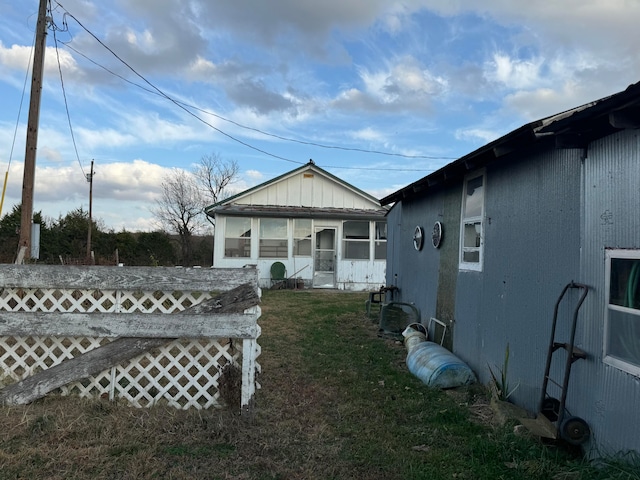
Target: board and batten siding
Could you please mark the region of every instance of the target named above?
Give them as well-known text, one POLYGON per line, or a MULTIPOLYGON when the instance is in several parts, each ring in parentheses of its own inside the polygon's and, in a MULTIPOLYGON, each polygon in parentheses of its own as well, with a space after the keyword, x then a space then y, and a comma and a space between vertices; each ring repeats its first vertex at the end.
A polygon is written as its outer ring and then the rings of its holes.
POLYGON ((592 288, 583 308, 585 327, 580 333, 580 345, 591 356, 572 376, 570 396, 575 415, 582 416, 590 425, 596 436, 598 454, 609 454, 629 449, 640 452, 640 410, 637 405, 640 400, 640 378, 603 362, 603 356, 605 320, 605 248, 640 249, 640 132, 627 130, 604 138, 589 145, 585 162, 583 250, 582 273, 583 282, 592 288))
POLYGON ((286 207, 342 208, 355 209, 379 209, 380 205, 351 189, 317 172, 305 171, 281 180, 275 184, 266 186, 239 198, 235 203, 243 205, 276 205, 286 207))

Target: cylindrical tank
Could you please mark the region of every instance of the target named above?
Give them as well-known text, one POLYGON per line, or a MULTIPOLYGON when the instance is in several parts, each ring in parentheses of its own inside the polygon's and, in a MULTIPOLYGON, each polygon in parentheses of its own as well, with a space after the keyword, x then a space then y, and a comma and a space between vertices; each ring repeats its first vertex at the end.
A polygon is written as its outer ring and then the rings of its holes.
POLYGON ((409 371, 417 377, 427 385, 433 387, 446 389, 474 383, 476 378, 472 370, 460 359, 445 348, 426 339, 426 334, 416 329, 414 325, 409 325, 403 333, 405 345, 408 351, 406 361, 409 371))

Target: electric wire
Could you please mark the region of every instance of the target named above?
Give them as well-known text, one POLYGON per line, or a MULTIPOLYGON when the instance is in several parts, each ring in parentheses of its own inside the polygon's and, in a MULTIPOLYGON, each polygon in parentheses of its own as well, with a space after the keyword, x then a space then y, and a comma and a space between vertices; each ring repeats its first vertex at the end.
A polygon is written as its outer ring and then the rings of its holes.
MULTIPOLYGON (((353 151, 414 159, 451 160, 456 158, 442 156, 412 155, 390 152, 323 144, 286 137, 274 134, 252 127, 247 126, 217 114, 175 99, 171 97, 140 74, 80 22, 74 15, 67 11, 63 5, 56 1, 57 5, 65 11, 65 15, 74 19, 78 25, 132 72, 152 88, 147 88, 128 79, 96 62, 69 45, 63 42, 64 45, 99 67, 122 80, 146 91, 162 97, 171 102, 199 121, 234 141, 254 150, 274 158, 302 165, 306 163, 273 154, 245 142, 221 130, 192 112, 189 108, 215 117, 244 129, 282 140, 327 149, 336 149, 346 151, 353 151)), ((329 168, 358 169, 367 170, 371 167, 326 166, 329 168)), ((396 171, 425 171, 425 169, 392 169, 396 171)))
POLYGON ((29 65, 31 65, 32 56, 34 51, 36 38, 34 33, 32 45, 30 52, 26 70, 22 93, 20 101, 17 119, 11 146, 7 170, 8 172, 12 161, 13 153, 17 136, 17 132, 19 127, 19 123, 22 111, 23 104, 26 92, 27 85, 29 77, 29 65))
MULTIPOLYGON (((318 147, 328 149, 335 149, 400 157, 412 159, 452 160, 456 157, 417 155, 412 155, 390 152, 323 144, 295 139, 274 134, 252 127, 244 125, 215 113, 194 105, 174 99, 174 101, 184 106, 212 116, 241 128, 285 141, 318 147)), ((131 80, 97 62, 73 47, 68 43, 62 42, 66 47, 108 73, 148 93, 162 97, 162 95, 155 91, 131 80)), ((402 168, 394 168, 388 170, 397 171, 412 171, 421 172, 434 170, 402 168)), ((367 170, 371 167, 359 167, 329 166, 325 165, 326 168, 358 169, 367 170)))
MULTIPOLYGON (((50 27, 53 32, 54 43, 61 86, 64 100, 66 114, 73 146, 76 156, 77 161, 84 177, 87 178, 87 174, 85 172, 80 159, 71 119, 64 82, 58 46, 56 31, 67 31, 64 29, 59 29, 53 20, 53 16, 50 10, 50 27)), ((66 23, 62 24, 66 27, 66 23)))
MULTIPOLYGON (((271 153, 247 143, 221 130, 189 110, 153 84, 140 74, 109 47, 105 44, 94 34, 89 30, 72 14, 65 9, 66 14, 77 22, 79 26, 115 57, 124 65, 153 89, 158 92, 161 96, 177 106, 191 116, 230 139, 260 153, 277 159, 296 164, 304 165, 305 163, 277 155, 271 153)), ((56 2, 60 7, 64 9, 62 5, 56 2)))
POLYGON ((34 52, 36 40, 36 35, 34 29, 34 35, 27 65, 23 87, 19 105, 17 117, 9 155, 9 159, 6 172, 5 173, 3 186, 0 198, 0 217, 2 214, 5 196, 7 189, 8 178, 17 136, 23 104, 26 92, 27 84, 29 76, 29 66, 31 63, 32 56, 34 52))

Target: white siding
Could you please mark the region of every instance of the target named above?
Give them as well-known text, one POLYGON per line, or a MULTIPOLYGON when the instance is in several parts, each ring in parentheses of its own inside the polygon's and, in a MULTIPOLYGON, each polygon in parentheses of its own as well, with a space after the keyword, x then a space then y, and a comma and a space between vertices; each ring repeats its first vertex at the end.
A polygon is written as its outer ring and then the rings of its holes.
POLYGON ((265 185, 263 188, 248 193, 236 199, 234 203, 242 205, 268 205, 289 206, 293 207, 300 206, 319 208, 344 208, 367 209, 380 209, 379 205, 356 190, 351 189, 316 171, 303 171, 289 177, 284 178, 275 183, 265 185))

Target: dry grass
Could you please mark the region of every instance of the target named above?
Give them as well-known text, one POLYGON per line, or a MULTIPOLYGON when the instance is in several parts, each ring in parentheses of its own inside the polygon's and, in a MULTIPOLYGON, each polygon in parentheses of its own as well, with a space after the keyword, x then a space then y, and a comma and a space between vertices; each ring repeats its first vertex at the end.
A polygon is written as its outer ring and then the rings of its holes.
POLYGON ((135 409, 109 401, 51 397, 28 406, 4 408, 0 411, 0 478, 93 479, 384 479, 583 478, 639 478, 630 476, 599 476, 581 462, 556 449, 551 450, 530 439, 521 438, 487 425, 491 420, 472 413, 482 403, 474 389, 450 395, 428 389, 405 370, 405 348, 394 340, 379 338, 376 326, 364 317, 364 294, 308 291, 268 291, 264 295, 262 320, 261 390, 257 392, 255 414, 248 419, 232 411, 180 411, 159 405, 150 409, 135 409))

